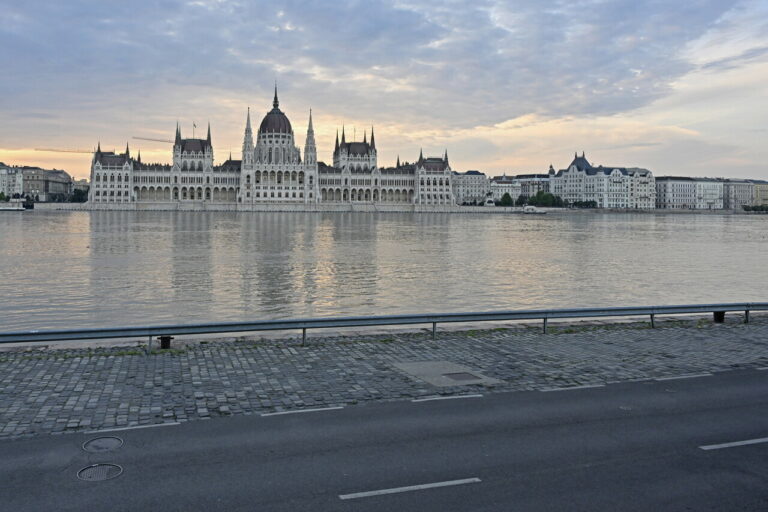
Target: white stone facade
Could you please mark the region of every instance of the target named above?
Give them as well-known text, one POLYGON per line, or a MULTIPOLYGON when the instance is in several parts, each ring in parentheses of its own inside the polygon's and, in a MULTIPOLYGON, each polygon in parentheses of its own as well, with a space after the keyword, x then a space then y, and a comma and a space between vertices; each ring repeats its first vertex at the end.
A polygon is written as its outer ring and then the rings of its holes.
POLYGON ((452 173, 446 153, 443 158, 424 158, 421 154, 417 163, 400 165, 393 168, 378 168, 374 131, 368 143, 366 133, 363 142, 347 142, 343 130, 341 144, 337 138, 333 156, 333 167, 318 161, 311 114, 309 120, 303 159, 288 117, 280 110, 276 90, 272 110, 265 115, 257 132, 255 141, 248 111, 242 149, 243 160, 229 159, 220 165, 215 165, 210 128, 206 139, 183 139, 178 125, 174 144, 172 165, 142 163, 140 156, 132 158, 128 146, 125 153, 103 152, 99 146, 92 159, 89 199, 90 204, 108 206, 123 203, 175 203, 180 209, 232 204, 243 209, 254 209, 259 205, 282 204, 353 203, 398 204, 450 206, 455 204, 452 186, 452 173))
POLYGON ((24 190, 23 185, 23 172, 21 168, 16 167, 0 166, 0 191, 7 197, 13 197, 14 194, 22 195, 24 190))
POLYGON ((575 155, 574 159, 567 169, 559 171, 550 177, 550 191, 569 203, 594 201, 598 208, 635 209, 652 209, 656 207, 656 189, 655 180, 651 172, 645 169, 599 166, 594 168, 583 155, 575 155))
POLYGON ((452 181, 454 196, 457 204, 464 204, 468 205, 475 204, 484 205, 487 196, 490 192, 490 180, 484 173, 475 170, 471 170, 464 173, 453 172, 452 181))
POLYGON ((496 176, 490 180, 490 189, 493 200, 497 202, 501 201, 505 194, 509 194, 509 195, 513 201, 517 201, 522 192, 522 184, 512 177, 504 175, 501 176, 496 176))
POLYGON ((743 180, 728 179, 723 181, 723 208, 733 210, 741 210, 743 206, 752 206, 755 202, 755 185, 751 181, 743 180))
POLYGON ((719 180, 710 178, 672 177, 665 176, 656 179, 656 188, 657 208, 664 209, 677 209, 708 210, 723 209, 724 204, 723 200, 724 190, 723 182, 719 180))

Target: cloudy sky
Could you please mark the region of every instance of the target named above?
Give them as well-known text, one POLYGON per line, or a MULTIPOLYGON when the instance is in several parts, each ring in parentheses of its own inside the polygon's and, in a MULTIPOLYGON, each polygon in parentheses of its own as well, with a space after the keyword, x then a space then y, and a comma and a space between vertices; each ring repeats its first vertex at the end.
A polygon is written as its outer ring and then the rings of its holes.
POLYGON ((320 159, 330 161, 336 129, 344 124, 349 137, 375 125, 380 165, 392 165, 396 159, 413 160, 423 146, 425 155, 439 155, 447 148, 454 170, 479 169, 491 174, 545 171, 551 162, 557 169, 567 166, 575 151, 585 151, 592 163, 650 168, 657 175, 668 174, 768 178, 768 1, 507 0, 297 1, 160 0, 149 2, 0 0, 0 66, 0 162, 63 168, 80 178, 89 175, 88 154, 41 152, 34 148, 91 149, 100 141, 103 149, 140 148, 144 161, 170 161, 169 144, 137 140, 132 137, 172 139, 177 119, 188 137, 195 121, 199 135, 210 121, 217 161, 239 156, 247 106, 257 123, 271 106, 273 82, 278 82, 281 103, 303 147, 309 108, 313 110, 320 159))

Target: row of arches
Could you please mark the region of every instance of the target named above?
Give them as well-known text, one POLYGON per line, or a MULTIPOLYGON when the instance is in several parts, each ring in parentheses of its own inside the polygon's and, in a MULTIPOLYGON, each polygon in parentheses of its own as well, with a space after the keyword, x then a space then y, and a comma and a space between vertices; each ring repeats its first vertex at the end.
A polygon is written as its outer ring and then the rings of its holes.
POLYGON ((389 189, 375 190, 367 189, 357 189, 321 188, 320 197, 323 202, 413 202, 413 190, 389 189))
MULTIPOLYGON (((304 182, 305 174, 302 170, 298 172, 294 171, 262 171, 256 171, 254 174, 254 182, 257 184, 281 184, 285 183, 302 185, 304 182)), ((246 184, 250 184, 250 174, 246 174, 246 184)))
POLYGON ((237 190, 233 187, 172 187, 134 187, 135 201, 182 201, 186 200, 209 201, 227 201, 232 202, 236 201, 237 195, 237 190))

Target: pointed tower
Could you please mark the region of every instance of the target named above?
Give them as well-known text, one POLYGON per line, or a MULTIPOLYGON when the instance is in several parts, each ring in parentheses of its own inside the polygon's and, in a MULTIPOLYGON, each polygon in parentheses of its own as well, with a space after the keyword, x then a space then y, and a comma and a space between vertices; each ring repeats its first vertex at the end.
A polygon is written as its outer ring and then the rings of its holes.
POLYGON ((177 120, 177 125, 175 139, 175 146, 181 146, 181 139, 180 126, 177 120))
POLYGON ((424 160, 423 155, 423 151, 420 147, 420 153, 418 162, 420 165, 423 161, 424 160))
POLYGON ((334 155, 335 154, 338 152, 339 148, 339 136, 338 131, 337 129, 336 135, 334 151, 334 155))
POLYGON ((370 144, 371 148, 375 150, 375 144, 374 129, 372 125, 371 134, 371 140, 370 144))
POLYGON ((96 152, 100 154, 101 152, 100 146, 100 142, 99 140, 97 144, 97 148, 96 152))
POLYGON ((316 150, 312 118, 312 112, 310 108, 308 127, 304 151, 304 163, 308 166, 313 166, 317 163, 316 150))
POLYGON ((253 137, 251 125, 250 114, 250 109, 248 106, 246 124, 244 135, 244 140, 242 150, 242 160, 244 165, 251 165, 253 162, 254 152, 253 137))
POLYGON ((125 154, 126 158, 129 158, 130 156, 130 154, 128 142, 126 143, 126 147, 125 154))
POLYGON ((345 129, 343 124, 342 131, 342 136, 341 143, 343 146, 346 142, 345 137, 345 129))
POLYGON ((211 135, 210 122, 208 122, 207 136, 207 140, 208 146, 210 146, 212 145, 211 140, 211 135))
POLYGON ((365 143, 367 143, 367 130, 364 130, 364 137, 362 142, 365 143))
POLYGON ((141 164, 141 158, 140 151, 139 149, 137 159, 137 163, 141 164))
POLYGON ((444 157, 444 161, 446 168, 448 165, 448 159, 447 148, 445 150, 444 157))
POLYGON ((273 106, 274 109, 278 109, 279 105, 279 103, 277 91, 277 84, 275 83, 274 93, 273 106))
POLYGON ((398 153, 397 158, 396 168, 400 168, 401 164, 400 163, 399 155, 398 153))

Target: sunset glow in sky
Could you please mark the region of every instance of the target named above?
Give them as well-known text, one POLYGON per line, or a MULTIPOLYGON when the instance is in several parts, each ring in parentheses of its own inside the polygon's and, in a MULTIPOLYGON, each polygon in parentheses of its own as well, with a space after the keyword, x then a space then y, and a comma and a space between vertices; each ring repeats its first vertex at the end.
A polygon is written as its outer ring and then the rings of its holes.
POLYGON ((271 107, 273 82, 278 81, 281 107, 291 120, 299 145, 303 147, 309 108, 313 111, 319 159, 330 163, 336 129, 345 124, 348 138, 375 125, 380 167, 394 165, 395 159, 414 160, 423 146, 425 155, 441 155, 447 147, 453 170, 479 169, 489 174, 545 172, 550 164, 563 169, 577 150, 597 164, 650 168, 655 174, 768 178, 768 1, 750 1, 482 1, 234 1, 220 0, 129 2, 48 1, 1 2, 0 39, 3 78, 0 82, 0 162, 62 168, 79 178, 89 175, 90 154, 39 152, 33 148, 93 149, 100 140, 103 149, 141 149, 142 161, 171 161, 170 145, 131 137, 172 139, 178 119, 184 136, 191 136, 193 121, 202 137, 210 120, 216 162, 240 155, 247 106, 256 125, 271 107))

